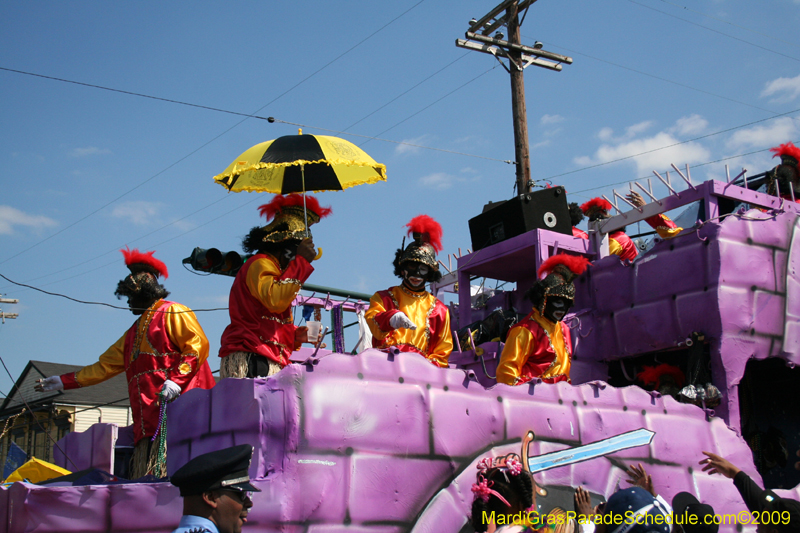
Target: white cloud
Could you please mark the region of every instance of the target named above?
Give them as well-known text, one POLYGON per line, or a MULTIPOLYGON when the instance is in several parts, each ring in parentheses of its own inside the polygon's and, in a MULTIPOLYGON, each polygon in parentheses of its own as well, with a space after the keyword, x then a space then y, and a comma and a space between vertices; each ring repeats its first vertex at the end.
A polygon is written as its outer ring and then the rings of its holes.
POLYGON ((677 120, 675 126, 669 130, 677 135, 686 136, 696 135, 704 131, 708 125, 708 121, 701 116, 696 114, 694 114, 687 117, 683 117, 677 120))
POLYGON ((542 141, 534 144, 530 146, 530 149, 535 149, 548 146, 552 143, 551 142, 548 138, 547 140, 542 141))
POLYGON ((14 233, 14 226, 24 226, 29 227, 35 230, 40 230, 58 225, 56 221, 45 216, 37 215, 30 215, 10 206, 0 205, 0 234, 10 235, 14 233))
POLYGON ((83 157, 93 155, 109 154, 112 152, 107 149, 103 149, 91 146, 90 147, 80 148, 76 148, 71 151, 70 155, 74 157, 83 157))
POLYGON ((652 126, 653 122, 651 121, 644 121, 637 124, 635 124, 626 128, 626 132, 624 138, 627 139, 633 138, 647 130, 652 126))
POLYGON ((798 134, 798 128, 794 120, 788 117, 782 117, 751 128, 737 131, 726 141, 726 146, 731 149, 756 148, 762 148, 766 146, 775 146, 793 139, 798 134))
POLYGON ((112 216, 126 220, 132 224, 141 225, 151 224, 158 219, 158 215, 162 204, 156 202, 136 201, 121 203, 115 207, 112 212, 112 216))
POLYGON ((565 119, 559 115, 552 115, 546 114, 541 117, 540 122, 543 125, 554 124, 562 122, 565 119))
POLYGON ((439 190, 443 190, 451 188, 454 185, 458 183, 468 183, 475 182, 480 180, 480 176, 462 177, 442 172, 437 172, 424 176, 419 179, 420 184, 425 187, 439 190))
POLYGON ((647 137, 635 138, 641 133, 652 127, 652 121, 646 121, 627 127, 623 136, 615 138, 610 128, 602 128, 597 137, 604 142, 597 150, 593 156, 583 156, 573 159, 577 165, 586 166, 627 158, 636 165, 638 174, 648 174, 653 170, 663 169, 673 162, 677 165, 692 164, 707 161, 711 153, 700 144, 693 142, 679 145, 680 140, 672 134, 679 132, 684 133, 694 131, 706 125, 705 120, 698 116, 680 118, 672 128, 647 137))
POLYGON ((411 139, 405 139, 401 142, 404 144, 399 144, 395 149, 395 155, 401 155, 409 153, 417 153, 422 149, 418 146, 423 146, 430 138, 429 134, 425 134, 419 137, 411 139))
POLYGON ((612 140, 613 136, 613 129, 612 129, 608 127, 604 127, 599 131, 597 136, 600 140, 605 142, 610 141, 612 140))
MULTIPOLYGON (((800 96, 800 75, 793 78, 780 78, 767 82, 760 96, 762 97, 777 96, 770 101, 777 102, 789 102, 800 96)), ((800 3, 800 0, 797 0, 796 3, 800 3)))

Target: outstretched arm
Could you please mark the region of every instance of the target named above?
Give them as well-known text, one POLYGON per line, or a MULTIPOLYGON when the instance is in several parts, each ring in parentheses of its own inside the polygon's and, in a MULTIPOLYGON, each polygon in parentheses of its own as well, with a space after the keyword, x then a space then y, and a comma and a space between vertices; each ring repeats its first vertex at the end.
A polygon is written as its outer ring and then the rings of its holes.
POLYGON ((78 371, 56 376, 52 376, 43 380, 39 380, 35 386, 35 390, 42 392, 64 389, 68 390, 97 384, 117 375, 125 370, 123 357, 126 332, 119 340, 110 347, 100 356, 99 361, 78 371))
POLYGON ((179 386, 181 390, 185 391, 186 387, 207 359, 209 352, 209 343, 206 336, 195 315, 189 308, 180 304, 173 304, 166 310, 165 325, 167 335, 179 349, 182 355, 180 361, 176 367, 170 369, 168 379, 179 386))

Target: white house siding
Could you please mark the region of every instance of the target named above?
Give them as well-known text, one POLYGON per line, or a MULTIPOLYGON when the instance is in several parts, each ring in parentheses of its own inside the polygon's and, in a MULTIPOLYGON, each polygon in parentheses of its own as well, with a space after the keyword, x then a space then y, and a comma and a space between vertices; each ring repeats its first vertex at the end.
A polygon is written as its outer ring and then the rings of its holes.
POLYGON ((132 423, 132 417, 130 408, 124 407, 107 406, 101 407, 94 407, 87 405, 60 405, 59 408, 63 409, 73 414, 73 424, 72 431, 78 432, 82 432, 86 430, 92 425, 99 422, 116 424, 121 427, 126 427, 132 423))

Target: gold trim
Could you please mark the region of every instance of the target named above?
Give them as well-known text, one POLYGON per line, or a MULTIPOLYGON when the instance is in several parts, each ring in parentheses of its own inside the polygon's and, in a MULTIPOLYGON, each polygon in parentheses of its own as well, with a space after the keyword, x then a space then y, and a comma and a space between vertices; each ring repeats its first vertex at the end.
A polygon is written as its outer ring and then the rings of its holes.
POLYGON ((261 318, 265 320, 271 320, 279 323, 284 325, 293 323, 293 318, 281 319, 276 317, 270 316, 262 316, 261 318))
POLYGON ((424 290, 421 292, 417 292, 411 291, 401 284, 399 287, 404 293, 413 298, 417 298, 418 299, 422 298, 428 294, 430 294, 428 292, 424 290))

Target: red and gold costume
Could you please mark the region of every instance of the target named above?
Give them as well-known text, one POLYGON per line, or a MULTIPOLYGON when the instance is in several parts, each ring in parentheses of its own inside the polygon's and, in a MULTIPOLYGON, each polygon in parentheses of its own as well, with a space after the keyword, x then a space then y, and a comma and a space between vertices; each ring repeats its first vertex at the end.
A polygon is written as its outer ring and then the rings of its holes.
POLYGON ((573 236, 578 238, 587 239, 588 241, 589 237, 588 234, 584 231, 574 226, 572 228, 572 234, 573 236))
POLYGON ((232 285, 229 300, 230 323, 223 332, 219 355, 222 359, 220 373, 221 377, 265 377, 275 374, 290 363, 291 353, 300 346, 298 328, 294 324, 291 304, 314 269, 308 259, 296 253, 303 240, 312 238, 308 227, 332 213, 330 207, 321 207, 316 197, 292 194, 275 196, 269 203, 259 206, 259 212, 269 222, 266 226, 253 228, 243 242, 246 251, 256 252, 239 270, 232 285))
POLYGON ((407 224, 408 234, 415 240, 406 247, 401 246, 397 251, 393 262, 395 275, 404 280, 402 284, 373 294, 365 317, 373 337, 373 348, 395 347, 402 351, 419 353, 437 367, 448 367, 448 361, 453 345, 448 307, 425 289, 426 282, 435 282, 441 279, 435 252, 442 250, 442 229, 440 224, 427 215, 418 215, 407 224), (392 320, 403 319, 392 327, 392 320))
POLYGON ((631 261, 637 257, 638 251, 633 241, 623 231, 616 231, 609 234, 609 253, 613 255, 618 255, 621 259, 631 261))
POLYGON ((791 142, 789 142, 770 149, 774 153, 773 157, 780 157, 782 163, 767 173, 770 179, 768 184, 767 193, 773 195, 777 195, 786 200, 794 201, 800 203, 800 155, 800 149, 791 142))
POLYGON ((98 384, 125 371, 127 377, 134 427, 135 443, 154 435, 159 419, 158 395, 167 379, 181 386, 182 392, 195 388, 211 389, 215 382, 207 362, 209 343, 193 312, 183 305, 161 299, 154 303, 131 327, 122 337, 100 356, 99 361, 78 371, 62 375, 61 379, 66 390, 98 384))
POLYGON ((562 322, 551 322, 534 309, 528 316, 510 329, 506 341, 496 373, 498 382, 510 385, 517 385, 525 383, 537 376, 547 383, 554 383, 562 381, 570 381, 569 375, 571 363, 572 344, 568 327, 562 322))
POLYGON ((449 356, 453 349, 453 345, 448 308, 439 300, 427 291, 413 292, 402 286, 396 286, 386 290, 375 293, 370 301, 370 306, 365 315, 373 337, 373 347, 380 348, 395 346, 402 351, 419 353, 438 367, 447 367, 449 356), (402 328, 393 330, 389 325, 389 321, 393 315, 402 311, 418 326, 416 330, 402 328))
POLYGON ((230 292, 229 307, 231 322, 222 335, 220 357, 225 357, 234 352, 247 352, 260 355, 277 363, 282 367, 289 365, 289 358, 295 346, 296 327, 293 321, 291 304, 304 283, 315 269, 307 260, 298 256, 291 261, 285 270, 281 270, 278 260, 269 254, 257 254, 249 259, 237 274, 230 292))
POLYGON ((682 230, 682 228, 678 227, 670 218, 663 214, 659 214, 648 218, 644 221, 649 224, 658 234, 662 239, 669 239, 678 235, 682 230))
POLYGON ((559 254, 546 260, 537 273, 546 277, 536 282, 526 295, 533 304, 532 312, 509 330, 496 373, 498 384, 519 385, 540 377, 546 384, 570 380, 572 345, 569 328, 561 321, 574 300, 575 292, 573 280, 587 269, 589 261, 581 256, 559 254))

